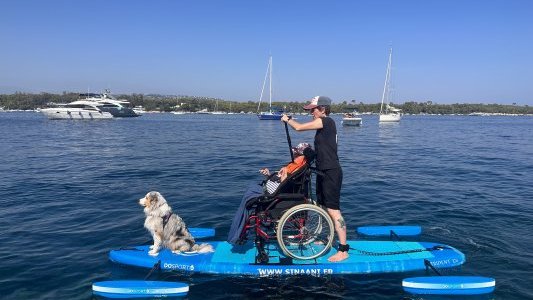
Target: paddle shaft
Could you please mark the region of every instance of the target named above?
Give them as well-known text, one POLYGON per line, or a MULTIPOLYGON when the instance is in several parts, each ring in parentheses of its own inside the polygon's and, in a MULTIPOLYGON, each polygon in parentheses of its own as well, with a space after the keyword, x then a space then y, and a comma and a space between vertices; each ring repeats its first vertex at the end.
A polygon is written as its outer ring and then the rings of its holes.
POLYGON ((288 126, 287 122, 284 122, 285 128, 287 139, 288 144, 291 158, 291 161, 294 162, 294 155, 293 155, 291 139, 289 133, 288 126))

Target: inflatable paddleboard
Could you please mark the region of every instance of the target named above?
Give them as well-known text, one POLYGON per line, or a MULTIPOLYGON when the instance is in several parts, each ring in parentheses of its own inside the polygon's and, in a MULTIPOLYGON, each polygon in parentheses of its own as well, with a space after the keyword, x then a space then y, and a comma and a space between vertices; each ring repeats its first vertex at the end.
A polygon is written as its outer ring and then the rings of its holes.
POLYGON ((104 297, 111 298, 142 298, 165 297, 170 297, 185 296, 189 290, 189 286, 187 284, 179 282, 153 281, 127 280, 122 280, 118 281, 109 281, 95 282, 92 287, 93 291, 93 294, 104 297))
POLYGON ((206 238, 215 236, 215 229, 213 228, 189 228, 189 231, 191 234, 195 239, 206 238))
POLYGON ((371 236, 388 236, 394 234, 401 237, 404 236, 415 236, 421 234, 421 226, 411 225, 413 226, 366 226, 357 228, 357 233, 362 235, 371 236))
POLYGON ((116 263, 132 266, 151 268, 160 261, 161 270, 178 270, 201 273, 247 275, 256 276, 299 275, 303 274, 317 276, 336 274, 359 274, 401 272, 416 270, 422 270, 426 268, 425 259, 437 268, 448 268, 458 266, 465 262, 465 256, 455 248, 440 244, 421 242, 386 241, 356 241, 347 241, 350 247, 349 258, 341 262, 331 263, 327 261, 328 257, 334 254, 336 250, 332 249, 325 255, 313 260, 298 260, 287 258, 276 243, 267 245, 267 250, 270 259, 268 264, 255 264, 256 250, 252 243, 240 246, 235 246, 226 242, 209 242, 214 248, 216 252, 208 253, 185 253, 175 254, 165 248, 156 257, 148 254, 149 246, 141 246, 111 251, 109 255, 110 260, 116 263))
POLYGON ((407 278, 402 281, 402 285, 405 291, 414 294, 436 294, 441 295, 445 294, 450 295, 469 295, 490 293, 494 291, 495 287, 495 279, 493 278, 474 276, 436 276, 432 277, 419 277, 407 278))

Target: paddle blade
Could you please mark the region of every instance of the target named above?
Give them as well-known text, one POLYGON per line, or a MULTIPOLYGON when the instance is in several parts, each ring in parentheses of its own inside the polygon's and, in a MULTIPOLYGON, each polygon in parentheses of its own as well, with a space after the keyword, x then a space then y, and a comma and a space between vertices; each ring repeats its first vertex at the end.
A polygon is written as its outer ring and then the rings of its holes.
POLYGON ((371 236, 390 236, 392 231, 396 235, 400 237, 405 236, 413 236, 420 235, 421 231, 421 226, 364 226, 357 228, 357 233, 362 235, 371 236))
POLYGON ((189 231, 191 234, 195 239, 206 238, 215 236, 215 229, 213 228, 189 228, 189 231))
POLYGON ((419 277, 407 278, 402 281, 402 286, 405 291, 414 294, 426 294, 449 295, 465 295, 484 294, 493 292, 495 287, 495 279, 486 277, 472 276, 437 276, 433 277, 419 277))
POLYGON ((156 281, 128 280, 120 280, 118 281, 109 281, 95 282, 92 287, 93 291, 93 294, 104 297, 111 298, 132 298, 173 297, 184 296, 189 292, 189 287, 186 283, 178 282, 156 281))

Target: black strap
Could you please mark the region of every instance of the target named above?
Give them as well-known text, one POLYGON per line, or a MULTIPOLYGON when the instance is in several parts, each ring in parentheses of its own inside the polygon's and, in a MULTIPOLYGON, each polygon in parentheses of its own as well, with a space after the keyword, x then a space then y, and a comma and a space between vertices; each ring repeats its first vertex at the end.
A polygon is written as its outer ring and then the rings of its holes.
POLYGON ((163 221, 163 228, 165 227, 168 222, 170 218, 173 213, 171 212, 166 215, 162 217, 163 221))
POLYGON ((442 276, 440 272, 433 266, 429 260, 425 259, 424 260, 424 264, 426 268, 426 272, 428 269, 428 268, 432 269, 437 275, 442 276))
POLYGON ((339 244, 338 248, 337 250, 341 252, 348 252, 349 248, 350 249, 349 245, 345 244, 339 244))
POLYGON ((161 260, 159 260, 152 268, 144 279, 145 280, 147 280, 156 269, 160 270, 161 262, 161 260))
POLYGON ((427 251, 440 251, 445 249, 449 249, 448 247, 440 245, 435 246, 430 248, 416 249, 415 249, 399 251, 383 252, 374 252, 362 250, 350 247, 351 250, 354 250, 362 254, 372 256, 380 256, 395 255, 400 254, 415 253, 427 251))

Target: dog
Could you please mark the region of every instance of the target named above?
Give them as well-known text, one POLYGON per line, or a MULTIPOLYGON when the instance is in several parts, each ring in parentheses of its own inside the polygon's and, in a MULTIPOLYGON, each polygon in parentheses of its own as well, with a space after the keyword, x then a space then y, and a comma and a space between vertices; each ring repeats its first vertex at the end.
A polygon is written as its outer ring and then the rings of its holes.
POLYGON ((146 218, 143 226, 150 232, 153 238, 153 243, 150 247, 149 255, 153 256, 157 256, 161 248, 165 247, 169 249, 174 253, 178 254, 182 252, 190 252, 203 253, 214 252, 212 245, 208 244, 196 244, 194 239, 183 220, 177 214, 173 213, 171 208, 163 196, 159 192, 153 191, 146 194, 144 198, 139 199, 139 204, 144 207, 144 211, 146 218))

